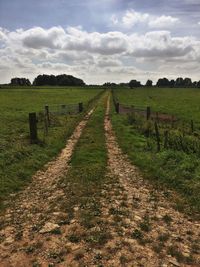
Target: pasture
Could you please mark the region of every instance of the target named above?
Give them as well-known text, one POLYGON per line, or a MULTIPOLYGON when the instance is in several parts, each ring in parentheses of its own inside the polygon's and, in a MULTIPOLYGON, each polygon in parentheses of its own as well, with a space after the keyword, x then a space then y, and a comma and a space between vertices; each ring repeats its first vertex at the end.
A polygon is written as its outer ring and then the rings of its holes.
POLYGON ((188 121, 192 119, 196 122, 200 124, 200 89, 188 88, 151 88, 143 87, 145 88, 125 89, 116 89, 116 95, 118 98, 120 103, 130 105, 147 108, 145 107, 150 106, 153 111, 164 112, 175 115, 177 117, 188 121))

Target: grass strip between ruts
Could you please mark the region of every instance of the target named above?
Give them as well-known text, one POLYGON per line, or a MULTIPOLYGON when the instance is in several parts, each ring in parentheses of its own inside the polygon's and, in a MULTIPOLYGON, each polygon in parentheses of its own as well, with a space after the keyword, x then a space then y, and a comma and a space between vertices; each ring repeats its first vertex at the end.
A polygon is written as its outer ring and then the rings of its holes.
MULTIPOLYGON (((69 219, 72 219, 74 215, 74 207, 78 205, 78 211, 80 223, 84 228, 88 229, 101 224, 101 230, 94 233, 91 233, 84 237, 85 241, 93 244, 100 245, 103 243, 108 236, 105 229, 102 229, 103 225, 99 217, 101 213, 100 203, 101 187, 104 183, 107 163, 107 154, 104 130, 104 122, 105 110, 107 99, 107 93, 105 93, 100 100, 98 105, 87 124, 76 147, 71 160, 71 167, 65 178, 67 200, 65 203, 65 209, 68 213, 70 217, 69 219)), ((76 238, 81 238, 80 236, 76 238)))

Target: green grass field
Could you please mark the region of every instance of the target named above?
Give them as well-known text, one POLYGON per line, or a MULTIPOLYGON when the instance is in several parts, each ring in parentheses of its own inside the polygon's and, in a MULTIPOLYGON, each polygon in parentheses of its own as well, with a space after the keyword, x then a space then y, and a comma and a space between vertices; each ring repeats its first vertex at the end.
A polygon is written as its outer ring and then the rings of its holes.
POLYGON ((200 165, 199 152, 194 152, 192 148, 198 146, 199 150, 199 131, 200 113, 200 90, 196 89, 176 89, 140 88, 138 89, 116 90, 115 92, 120 103, 144 107, 149 106, 155 111, 165 112, 176 115, 179 118, 186 121, 194 120, 196 129, 194 133, 190 132, 189 128, 182 128, 181 124, 177 127, 172 128, 171 124, 158 123, 159 130, 161 134, 161 149, 158 153, 155 138, 154 122, 146 122, 146 119, 138 118, 136 120, 130 115, 117 115, 113 108, 112 117, 113 126, 116 132, 119 143, 125 153, 127 153, 132 162, 138 166, 145 176, 160 186, 168 187, 177 192, 179 196, 176 202, 176 207, 185 211, 188 203, 188 212, 195 212, 199 213, 200 209, 200 165), (164 149, 163 134, 165 130, 168 130, 173 145, 164 149), (147 139, 146 132, 147 127, 151 133, 147 139))
POLYGON ((33 88, 20 89, 8 88, 0 90, 0 175, 0 203, 8 193, 12 193, 17 191, 28 182, 29 182, 32 174, 40 168, 61 150, 65 143, 67 138, 72 132, 77 123, 83 115, 81 114, 59 118, 59 124, 55 127, 50 128, 48 135, 44 138, 44 130, 42 126, 39 130, 39 138, 41 142, 40 144, 30 145, 29 135, 28 114, 30 112, 39 112, 44 110, 44 105, 61 104, 75 104, 81 102, 86 104, 88 100, 92 98, 100 92, 100 89, 84 88, 57 88, 45 88, 41 89, 33 88))
POLYGON ((150 106, 153 111, 164 112, 175 115, 179 118, 187 120, 193 120, 200 124, 200 89, 186 88, 137 88, 133 89, 116 89, 116 95, 118 98, 120 103, 129 105, 133 105, 141 107, 145 107, 150 106))

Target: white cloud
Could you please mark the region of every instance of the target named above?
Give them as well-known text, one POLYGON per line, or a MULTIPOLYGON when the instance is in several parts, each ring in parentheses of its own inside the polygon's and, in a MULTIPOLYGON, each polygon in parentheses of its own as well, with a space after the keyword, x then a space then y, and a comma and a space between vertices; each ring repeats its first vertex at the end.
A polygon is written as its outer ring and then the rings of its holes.
POLYGON ((111 20, 112 24, 116 25, 120 22, 119 21, 116 15, 112 15, 111 18, 111 20))
POLYGON ((134 45, 132 48, 131 54, 136 57, 151 58, 163 58, 176 57, 176 58, 185 56, 186 55, 193 51, 193 45, 191 44, 194 44, 195 40, 191 38, 178 38, 172 37, 169 31, 155 31, 153 32, 149 32, 144 35, 140 36, 133 36, 134 41, 134 45))
POLYGON ((22 32, 21 33, 21 37, 25 46, 28 47, 37 49, 38 48, 46 47, 51 48, 56 48, 62 40, 65 35, 65 32, 63 28, 59 27, 53 27, 47 30, 44 29, 39 27, 38 27, 22 32))
POLYGON ((147 13, 138 12, 133 9, 129 10, 127 10, 124 15, 120 18, 115 15, 112 15, 111 20, 111 21, 115 26, 117 25, 122 26, 126 28, 131 28, 136 25, 143 25, 147 27, 154 28, 161 28, 159 29, 166 28, 170 28, 174 26, 180 22, 178 18, 170 16, 163 15, 159 16, 151 15, 147 13))
POLYGON ((137 57, 177 57, 186 55, 193 49, 194 39, 190 37, 186 38, 178 38, 172 37, 169 31, 157 31, 149 32, 143 35, 135 34, 125 34, 120 31, 103 33, 93 32, 89 33, 79 28, 70 27, 65 30, 60 27, 54 27, 49 29, 35 28, 25 31, 8 32, 7 37, 7 49, 11 49, 20 54, 32 58, 36 57, 39 60, 51 60, 59 58, 67 61, 82 60, 93 57, 92 55, 112 56, 117 55, 131 54, 137 57))
POLYGON ((133 26, 139 23, 144 23, 148 22, 150 17, 149 14, 137 12, 136 11, 132 9, 133 10, 131 10, 126 11, 125 15, 122 18, 122 22, 123 26, 128 27, 128 28, 133 26))
POLYGON ((148 27, 157 28, 166 28, 171 27, 175 25, 180 21, 178 20, 180 19, 169 16, 162 15, 162 16, 156 18, 149 21, 148 25, 150 26, 148 27))
POLYGON ((112 58, 102 57, 98 57, 96 60, 96 64, 97 66, 102 68, 107 67, 117 67, 122 66, 122 62, 118 59, 114 58, 110 57, 112 58))

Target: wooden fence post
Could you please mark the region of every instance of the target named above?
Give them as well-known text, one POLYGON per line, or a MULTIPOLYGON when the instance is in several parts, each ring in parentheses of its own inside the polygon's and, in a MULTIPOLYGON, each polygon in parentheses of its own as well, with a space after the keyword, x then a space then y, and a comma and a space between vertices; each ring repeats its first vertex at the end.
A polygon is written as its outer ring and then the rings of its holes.
POLYGON ((157 152, 161 151, 160 150, 160 138, 158 126, 157 122, 155 122, 155 131, 156 135, 157 147, 157 152))
POLYGON ((48 124, 46 116, 45 115, 44 122, 44 131, 45 135, 48 135, 48 124))
POLYGON ((192 119, 191 121, 191 128, 192 134, 194 131, 194 123, 192 119))
POLYGON ((172 114, 171 119, 171 127, 174 128, 174 116, 172 114))
POLYGON ((159 116, 157 111, 156 113, 156 118, 157 122, 159 120, 159 116))
POLYGON ((45 107, 45 113, 47 120, 47 124, 49 128, 50 125, 50 120, 49 111, 49 107, 47 104, 45 107))
POLYGON ((64 115, 65 114, 65 110, 66 106, 67 105, 63 104, 61 106, 61 114, 64 115))
POLYGON ((151 115, 151 110, 149 106, 148 106, 146 110, 146 119, 149 120, 151 115))
POLYGON ((119 113, 119 105, 121 104, 117 103, 116 104, 116 111, 118 115, 119 113))
POLYGON ((38 139, 37 134, 37 120, 36 113, 29 113, 29 123, 30 133, 30 137, 31 143, 36 143, 38 139))
POLYGON ((83 103, 79 103, 78 106, 79 112, 80 114, 83 110, 83 103))
POLYGON ((164 148, 165 150, 168 146, 168 133, 167 129, 164 133, 164 148))

